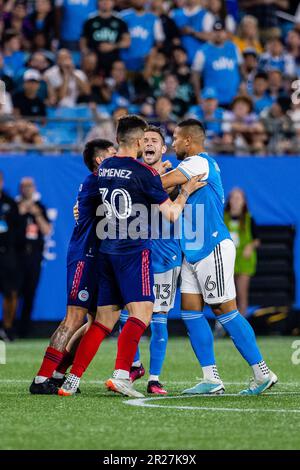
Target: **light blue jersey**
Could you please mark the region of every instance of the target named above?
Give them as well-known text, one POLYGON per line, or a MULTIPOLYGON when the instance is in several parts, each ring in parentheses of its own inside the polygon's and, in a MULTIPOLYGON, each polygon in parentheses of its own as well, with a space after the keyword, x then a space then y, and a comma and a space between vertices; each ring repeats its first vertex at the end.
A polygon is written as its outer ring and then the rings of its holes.
POLYGON ((150 12, 137 13, 134 9, 128 9, 121 12, 120 16, 125 22, 127 24, 131 39, 131 44, 129 48, 121 50, 121 59, 125 62, 127 69, 137 71, 142 69, 144 65, 144 59, 150 52, 154 46, 156 41, 164 40, 161 23, 158 17, 154 14, 150 12))
POLYGON ((189 157, 182 161, 177 168, 180 171, 189 179, 194 176, 205 173, 204 179, 209 184, 192 194, 188 199, 183 215, 183 230, 180 242, 182 250, 188 262, 195 263, 207 257, 222 240, 231 238, 228 230, 224 222, 224 192, 221 179, 219 166, 215 160, 206 153, 200 153, 200 154, 189 157))
POLYGON ((77 41, 80 39, 84 22, 88 19, 89 15, 97 10, 97 0, 56 0, 56 6, 63 8, 62 20, 61 29, 61 39, 68 41, 77 41))
POLYGON ((234 43, 230 41, 226 41, 223 45, 217 45, 210 43, 205 44, 200 52, 198 50, 193 63, 192 69, 202 74, 204 87, 212 87, 216 89, 218 101, 220 105, 227 105, 231 103, 238 92, 240 84, 240 77, 239 66, 242 60, 237 48, 234 43))
MULTIPOLYGON (((197 8, 190 12, 184 8, 180 8, 172 11, 171 16, 175 22, 178 28, 181 29, 185 27, 189 27, 198 32, 204 32, 204 26, 203 22, 204 18, 208 11, 202 8, 197 8)), ((190 35, 183 34, 181 39, 183 47, 184 47, 188 55, 188 61, 190 65, 193 62, 195 55, 204 43, 205 42, 190 35)))
POLYGON ((159 226, 157 236, 158 234, 159 238, 152 238, 152 260, 153 270, 154 274, 163 273, 175 268, 181 266, 182 262, 182 254, 179 240, 174 238, 174 230, 173 223, 170 227, 170 223, 159 213, 159 226), (170 237, 167 236, 169 231, 170 233, 170 237))

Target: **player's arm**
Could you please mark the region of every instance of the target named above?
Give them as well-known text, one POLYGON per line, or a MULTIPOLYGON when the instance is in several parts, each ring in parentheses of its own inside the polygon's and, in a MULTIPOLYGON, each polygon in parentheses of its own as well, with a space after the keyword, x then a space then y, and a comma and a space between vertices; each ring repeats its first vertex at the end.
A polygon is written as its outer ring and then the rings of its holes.
POLYGON ((188 181, 188 177, 181 172, 181 171, 176 168, 176 169, 173 170, 161 176, 161 179, 163 187, 166 190, 170 188, 174 188, 175 186, 184 184, 188 181))
POLYGON ((205 175, 201 174, 203 175, 198 175, 191 178, 184 184, 182 186, 181 191, 174 202, 171 201, 171 199, 167 199, 164 203, 160 204, 159 208, 165 218, 174 223, 179 217, 182 212, 187 200, 192 193, 204 187, 207 183, 200 179, 205 175))

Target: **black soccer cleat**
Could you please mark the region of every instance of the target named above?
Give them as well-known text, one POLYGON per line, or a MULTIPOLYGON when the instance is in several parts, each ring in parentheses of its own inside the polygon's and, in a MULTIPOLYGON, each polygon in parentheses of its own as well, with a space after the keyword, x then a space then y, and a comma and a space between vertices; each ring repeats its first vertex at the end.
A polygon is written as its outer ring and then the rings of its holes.
POLYGON ((58 395, 58 387, 48 378, 42 383, 37 384, 34 379, 33 381, 29 389, 29 390, 31 394, 46 395, 58 395))
POLYGON ((60 388, 63 384, 66 378, 66 376, 62 377, 64 378, 55 378, 53 377, 49 379, 49 382, 56 386, 58 388, 60 388))

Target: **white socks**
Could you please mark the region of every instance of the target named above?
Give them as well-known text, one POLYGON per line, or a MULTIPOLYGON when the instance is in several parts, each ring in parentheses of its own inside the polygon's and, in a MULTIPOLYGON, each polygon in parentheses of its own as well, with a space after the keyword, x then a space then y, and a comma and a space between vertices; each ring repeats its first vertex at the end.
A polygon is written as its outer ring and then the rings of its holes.
POLYGON ((216 380, 220 381, 220 378, 216 365, 210 365, 212 366, 208 366, 202 367, 203 374, 203 378, 209 380, 216 380))
POLYGON ((149 378, 148 382, 153 381, 159 382, 159 376, 157 375, 150 375, 149 378))
POLYGON ((254 376, 256 380, 260 381, 260 382, 265 380, 269 375, 270 371, 264 360, 263 360, 256 364, 255 364, 251 366, 253 370, 254 376))
POLYGON ((36 376, 35 379, 35 383, 38 384, 44 383, 48 378, 49 377, 41 376, 36 376))

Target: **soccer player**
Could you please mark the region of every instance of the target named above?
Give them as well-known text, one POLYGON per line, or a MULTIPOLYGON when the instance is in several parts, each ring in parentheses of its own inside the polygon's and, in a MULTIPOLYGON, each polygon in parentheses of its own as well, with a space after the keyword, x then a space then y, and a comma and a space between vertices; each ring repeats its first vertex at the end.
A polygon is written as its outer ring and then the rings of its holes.
POLYGON ((99 246, 99 240, 96 235, 96 210, 101 201, 98 186, 98 176, 97 169, 100 163, 107 157, 115 155, 116 151, 112 143, 101 139, 96 139, 86 144, 83 154, 84 162, 91 172, 80 187, 78 195, 79 217, 74 229, 69 245, 67 260, 67 309, 66 316, 52 336, 41 366, 30 387, 30 393, 35 394, 58 394, 57 379, 63 379, 64 371, 72 363, 70 352, 65 349, 74 334, 82 326, 87 313, 91 310, 91 306, 96 304, 96 299, 98 286, 97 279, 97 258, 99 246))
POLYGON ((142 156, 144 147, 144 131, 147 126, 146 122, 138 116, 131 115, 120 118, 117 128, 118 156, 106 160, 99 166, 99 190, 101 194, 105 211, 105 224, 101 224, 96 228, 101 240, 99 263, 99 290, 96 320, 81 340, 70 374, 59 390, 59 394, 68 396, 76 393, 81 378, 105 337, 109 335, 119 318, 119 309, 125 306, 130 315, 119 336, 117 356, 113 376, 105 383, 108 389, 128 396, 139 397, 144 396, 134 389, 129 374, 139 341, 151 320, 154 300, 153 288, 154 284, 151 254, 150 225, 151 205, 159 205, 161 213, 171 222, 178 219, 190 194, 205 185, 199 179, 204 175, 197 175, 184 184, 180 194, 173 203, 163 188, 159 174, 152 168, 136 160, 142 156))
MULTIPOLYGON (((174 306, 176 291, 182 260, 181 250, 179 240, 174 238, 174 231, 172 226, 165 230, 165 238, 162 233, 163 231, 162 223, 166 226, 167 221, 161 217, 154 238, 152 236, 152 256, 154 276, 155 295, 155 299, 151 324, 150 359, 150 374, 147 389, 147 393, 158 394, 165 394, 167 393, 159 380, 165 357, 168 339, 167 319, 168 313, 174 306)), ((167 149, 162 131, 157 126, 148 126, 145 132, 143 159, 146 164, 158 171, 159 174, 164 173, 169 162, 162 163, 162 157, 167 149)), ((130 377, 132 382, 140 378, 145 374, 145 370, 140 360, 140 353, 138 347, 130 372, 130 377)), ((128 316, 126 312, 122 312, 120 318, 121 327, 125 324, 128 316)), ((169 198, 173 199, 171 193, 169 198)))
POLYGON ((252 368, 254 376, 251 380, 249 388, 240 392, 244 395, 258 395, 273 386, 277 381, 277 377, 267 366, 257 345, 254 332, 247 320, 240 314, 237 308, 234 278, 235 248, 224 222, 223 211, 224 196, 219 167, 214 159, 207 154, 204 148, 205 132, 202 123, 194 119, 188 119, 178 124, 174 132, 173 146, 178 159, 182 161, 176 169, 162 176, 163 186, 167 187, 186 182, 196 174, 206 173, 207 186, 189 197, 187 208, 191 208, 191 212, 185 212, 182 237, 180 241, 184 257, 181 274, 182 280, 181 288, 182 298, 182 318, 187 328, 193 349, 203 370, 203 380, 195 386, 183 392, 189 394, 215 394, 224 392, 224 386, 219 376, 215 361, 212 332, 206 319, 202 313, 204 302, 211 306, 213 313, 231 338, 239 352, 252 368), (193 241, 191 234, 197 235, 193 241))

